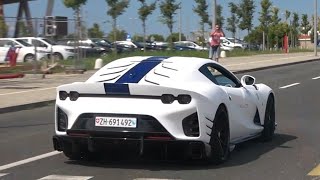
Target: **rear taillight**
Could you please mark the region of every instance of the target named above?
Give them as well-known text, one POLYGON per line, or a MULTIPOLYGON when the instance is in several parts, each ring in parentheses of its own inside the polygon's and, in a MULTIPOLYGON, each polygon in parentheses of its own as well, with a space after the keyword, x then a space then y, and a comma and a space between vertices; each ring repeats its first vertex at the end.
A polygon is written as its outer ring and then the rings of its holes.
POLYGON ((72 101, 76 101, 79 97, 80 96, 78 92, 74 91, 71 91, 69 95, 70 100, 72 101))
POLYGON ((191 97, 190 95, 178 95, 178 97, 177 98, 179 103, 182 104, 189 104, 190 103, 192 98, 191 97))
POLYGON ((163 94, 161 97, 161 99, 162 103, 167 104, 171 104, 176 100, 177 100, 179 104, 188 104, 190 103, 192 99, 190 95, 184 94, 178 95, 176 98, 174 95, 168 94, 163 94))
POLYGON ((161 97, 161 99, 162 103, 166 104, 170 104, 174 102, 173 101, 175 100, 175 97, 173 95, 169 94, 163 94, 161 97))
POLYGON ((68 93, 65 91, 59 91, 59 99, 62 100, 66 100, 67 96, 68 98, 68 93))

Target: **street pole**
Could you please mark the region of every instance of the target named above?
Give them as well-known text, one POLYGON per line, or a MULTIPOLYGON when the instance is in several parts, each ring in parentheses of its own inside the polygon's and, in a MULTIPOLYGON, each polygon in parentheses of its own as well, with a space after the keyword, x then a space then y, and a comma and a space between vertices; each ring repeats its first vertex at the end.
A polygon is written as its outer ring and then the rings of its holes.
POLYGON ((216 24, 216 0, 212 0, 212 28, 213 30, 216 24))
POLYGON ((317 56, 317 44, 318 40, 317 35, 318 37, 317 29, 318 31, 317 22, 317 18, 318 20, 317 13, 317 0, 314 0, 314 55, 317 56))
POLYGON ((179 43, 181 40, 181 32, 182 34, 181 30, 182 32, 182 27, 181 22, 182 24, 181 20, 182 22, 181 17, 181 12, 182 6, 181 8, 181 3, 180 1, 179 15, 179 43))

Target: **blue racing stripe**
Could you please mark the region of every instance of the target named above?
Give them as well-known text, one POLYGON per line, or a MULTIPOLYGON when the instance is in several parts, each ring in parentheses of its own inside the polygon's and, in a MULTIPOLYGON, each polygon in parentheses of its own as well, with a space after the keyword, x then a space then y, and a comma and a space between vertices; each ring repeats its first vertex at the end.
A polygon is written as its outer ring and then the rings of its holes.
POLYGON ((105 93, 111 95, 130 95, 130 92, 128 84, 122 84, 108 83, 104 83, 104 85, 105 93))
POLYGON ((151 57, 142 61, 138 64, 132 68, 118 79, 115 83, 138 83, 147 73, 164 60, 168 58, 169 57, 151 57))

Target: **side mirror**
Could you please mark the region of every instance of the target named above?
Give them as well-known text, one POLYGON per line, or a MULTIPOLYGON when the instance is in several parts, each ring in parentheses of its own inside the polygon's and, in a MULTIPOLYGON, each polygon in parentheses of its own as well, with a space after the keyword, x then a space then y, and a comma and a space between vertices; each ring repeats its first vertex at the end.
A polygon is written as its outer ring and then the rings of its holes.
POLYGON ((255 85, 255 78, 252 76, 248 75, 244 75, 243 77, 242 75, 241 82, 242 86, 255 85))

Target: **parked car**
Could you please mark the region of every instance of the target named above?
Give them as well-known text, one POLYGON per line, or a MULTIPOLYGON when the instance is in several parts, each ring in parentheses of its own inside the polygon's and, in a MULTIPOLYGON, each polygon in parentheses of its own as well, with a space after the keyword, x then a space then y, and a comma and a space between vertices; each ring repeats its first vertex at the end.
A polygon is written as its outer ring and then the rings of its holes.
POLYGON ((203 50, 208 50, 208 49, 207 47, 203 47, 192 41, 177 41, 179 42, 174 42, 174 45, 181 47, 187 47, 192 48, 196 50, 202 51, 203 50))
POLYGON ((56 42, 57 44, 70 46, 76 48, 74 49, 79 49, 79 53, 86 57, 89 56, 106 56, 106 55, 111 53, 111 48, 102 46, 95 41, 89 38, 90 39, 85 39, 77 41, 73 39, 63 39, 56 42))
POLYGON ((221 40, 221 44, 223 44, 223 46, 230 47, 234 49, 246 49, 247 47, 245 44, 239 43, 235 41, 233 41, 233 42, 229 40, 229 39, 225 37, 221 37, 220 40, 221 40))
POLYGON ((38 37, 18 37, 20 38, 16 38, 16 39, 25 41, 26 42, 35 46, 40 47, 46 48, 48 51, 52 52, 53 56, 58 60, 65 60, 70 59, 75 57, 75 48, 70 46, 60 45, 58 45, 52 41, 46 38, 38 37))
POLYGON ((12 38, 0 38, 0 62, 2 63, 6 60, 7 54, 10 48, 15 47, 13 48, 18 48, 17 53, 18 51, 17 62, 26 62, 35 60, 35 52, 37 60, 42 60, 40 59, 48 58, 48 54, 50 53, 46 48, 38 47, 35 49, 36 48, 32 45, 21 40, 12 38))
POLYGON ((124 46, 120 45, 115 45, 106 39, 104 38, 92 38, 92 42, 93 41, 97 44, 101 46, 112 50, 113 51, 117 51, 117 53, 121 53, 127 50, 126 49, 124 46))
POLYGON ((143 50, 141 51, 145 50, 142 48, 144 47, 139 44, 131 41, 116 41, 112 43, 119 45, 120 45, 126 48, 128 48, 132 50, 143 50))
POLYGON ((249 75, 244 75, 240 80, 230 71, 217 62, 208 59, 191 57, 150 57, 138 56, 124 58, 113 61, 106 65, 94 74, 85 82, 77 82, 58 86, 55 107, 55 134, 53 138, 53 146, 55 150, 62 151, 68 158, 76 160, 85 157, 91 157, 92 153, 104 152, 108 150, 113 153, 115 147, 128 148, 131 144, 141 156, 145 153, 145 149, 155 147, 167 147, 162 149, 166 156, 171 149, 191 159, 203 159, 217 164, 227 160, 230 150, 237 144, 257 137, 262 141, 268 141, 272 139, 276 127, 275 112, 275 95, 272 89, 264 84, 256 84, 255 78, 249 75))

